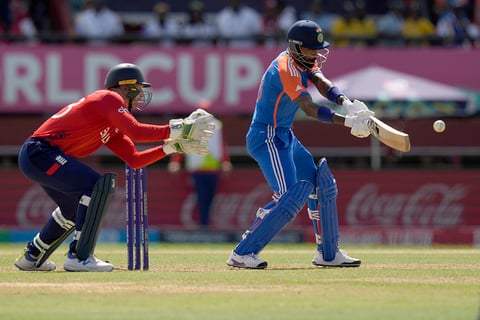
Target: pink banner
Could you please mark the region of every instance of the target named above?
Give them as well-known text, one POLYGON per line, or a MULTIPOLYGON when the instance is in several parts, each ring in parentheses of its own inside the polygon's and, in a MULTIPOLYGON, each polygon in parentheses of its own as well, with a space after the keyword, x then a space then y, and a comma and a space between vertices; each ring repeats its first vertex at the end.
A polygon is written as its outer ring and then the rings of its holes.
MULTIPOLYGON (((139 65, 144 71, 146 77, 153 85, 153 100, 147 111, 153 113, 185 113, 191 111, 200 99, 207 99, 213 102, 213 112, 220 114, 251 113, 255 102, 258 84, 265 68, 270 62, 283 48, 258 48, 248 49, 181 47, 166 48, 151 46, 78 46, 70 45, 60 46, 0 45, 0 66, 1 70, 0 89, 0 113, 51 113, 93 91, 102 88, 105 74, 112 65, 122 62, 131 62, 139 65)), ((457 87, 480 90, 480 84, 472 66, 476 65, 480 57, 480 50, 445 49, 347 49, 332 48, 328 61, 324 68, 326 75, 331 78, 372 65, 378 65, 419 76, 457 87)))
MULTIPOLYGON (((480 171, 384 171, 380 172, 333 170, 339 187, 338 206, 342 243, 397 244, 412 245, 450 244, 454 243, 480 245, 480 208, 479 187, 480 171)), ((241 233, 254 220, 256 209, 270 200, 271 193, 259 170, 253 169, 234 170, 231 175, 223 177, 213 207, 211 228, 219 236, 228 232, 235 234, 241 233)), ((151 230, 186 232, 195 230, 198 219, 196 198, 190 181, 186 175, 171 175, 162 169, 148 169, 149 222, 151 230)), ((37 231, 49 217, 55 206, 41 188, 25 178, 16 169, 1 169, 2 183, 0 187, 0 239, 2 229, 37 231)), ((125 198, 123 170, 117 169, 120 184, 112 199, 104 224, 104 230, 125 230, 125 198)), ((310 220, 304 208, 298 216, 286 229, 302 234, 303 241, 315 242, 310 220)))
MULTIPOLYGON (((333 170, 339 189, 338 203, 340 224, 349 227, 368 227, 375 226, 386 227, 427 228, 431 227, 452 228, 467 226, 480 226, 480 184, 480 171, 384 171, 374 172, 366 170, 357 171, 333 170)), ((223 177, 214 205, 212 216, 213 227, 223 229, 244 229, 251 222, 257 209, 269 201, 272 195, 259 170, 253 169, 238 169, 228 176, 223 177)), ((148 169, 149 221, 152 226, 162 227, 168 225, 179 227, 190 227, 195 225, 197 220, 196 201, 190 181, 186 175, 172 175, 162 169, 148 169)), ((44 223, 54 208, 54 205, 41 188, 29 181, 17 169, 1 169, 2 183, 0 187, 0 226, 27 228, 36 228, 44 223)), ((113 198, 106 222, 106 227, 124 227, 125 196, 124 187, 124 175, 122 170, 115 170, 119 175, 119 186, 113 198)), ((292 225, 298 226, 310 226, 310 221, 304 209, 292 225)))

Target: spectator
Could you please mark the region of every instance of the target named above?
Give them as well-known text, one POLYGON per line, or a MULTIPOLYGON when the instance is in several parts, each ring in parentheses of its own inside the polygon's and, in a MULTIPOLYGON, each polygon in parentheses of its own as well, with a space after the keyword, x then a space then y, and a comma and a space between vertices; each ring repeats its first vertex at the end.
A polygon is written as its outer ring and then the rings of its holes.
POLYGON ((42 41, 45 42, 62 42, 74 36, 74 32, 72 22, 72 17, 69 2, 62 0, 37 0, 33 1, 29 1, 29 7, 28 5, 29 14, 42 41))
POLYGON ((435 27, 431 21, 422 15, 420 8, 417 4, 413 4, 408 7, 405 20, 404 25, 402 29, 402 36, 404 37, 405 41, 408 46, 429 46, 435 31, 435 27))
POLYGON ((10 31, 13 23, 13 15, 11 7, 11 0, 1 0, 0 3, 0 30, 2 33, 4 37, 8 37, 10 35, 10 31))
POLYGON ((242 47, 255 45, 257 41, 262 33, 262 19, 260 14, 252 8, 245 5, 242 0, 230 0, 230 4, 222 9, 217 16, 217 26, 219 35, 229 46, 242 47))
POLYGON ((158 40, 159 44, 166 46, 170 46, 176 43, 176 39, 179 35, 180 23, 171 15, 170 6, 167 2, 157 2, 153 8, 153 16, 147 20, 142 29, 142 33, 143 37, 151 40, 153 39, 158 40))
POLYGON ((310 20, 317 23, 321 27, 324 34, 329 35, 332 29, 332 23, 334 19, 334 15, 331 14, 325 11, 323 5, 323 0, 315 0, 311 2, 310 11, 305 11, 300 17, 305 20, 310 20))
POLYGON ((275 0, 265 0, 264 5, 264 11, 262 16, 263 24, 263 33, 265 37, 265 44, 276 44, 280 39, 283 40, 283 32, 279 24, 279 16, 275 0))
POLYGON ((198 0, 194 0, 189 3, 187 20, 184 25, 182 29, 181 34, 182 41, 189 44, 198 45, 207 45, 212 44, 216 42, 217 32, 215 25, 208 20, 205 15, 203 2, 198 0))
POLYGON ((283 42, 287 32, 290 27, 297 19, 296 14, 296 10, 291 6, 287 5, 286 1, 282 0, 265 0, 264 4, 263 23, 263 32, 266 39, 266 44, 275 44, 279 41, 283 42))
POLYGON ((349 1, 344 4, 345 15, 336 18, 333 23, 332 28, 332 35, 335 40, 335 44, 340 47, 353 46, 365 46, 370 44, 375 40, 376 32, 376 27, 374 21, 366 16, 366 14, 363 2, 357 1, 356 5, 349 1))
POLYGON ((404 23, 403 12, 403 5, 401 1, 397 0, 394 0, 389 3, 388 12, 384 15, 379 18, 377 22, 377 29, 380 39, 380 43, 385 45, 394 46, 399 46, 403 45, 402 35, 402 31, 404 23))
POLYGON ((366 11, 365 4, 363 0, 356 0, 356 9, 355 13, 360 27, 358 31, 359 44, 363 46, 364 45, 373 45, 376 39, 377 33, 376 25, 373 19, 368 16, 366 11))
POLYGON ((292 6, 288 4, 286 0, 273 0, 276 2, 276 6, 278 14, 278 25, 284 36, 286 36, 289 29, 291 25, 297 21, 297 14, 296 9, 292 6))
POLYGON ((439 3, 439 16, 436 25, 436 35, 440 37, 444 45, 451 46, 462 46, 472 44, 479 35, 478 27, 475 26, 466 14, 464 5, 453 1, 454 2, 451 6, 447 3, 439 3))
MULTIPOLYGON (((227 151, 226 144, 223 138, 222 124, 220 120, 215 119, 215 123, 216 127, 213 134, 208 143, 208 155, 204 156, 190 154, 180 155, 172 155, 168 167, 168 171, 172 173, 178 173, 181 169, 183 163, 193 182, 197 198, 197 202, 199 211, 199 225, 203 228, 207 228, 210 224, 211 210, 215 195, 219 182, 222 173, 229 173, 232 169, 232 165, 227 151)), ((207 102, 203 102, 198 106, 204 109, 208 109, 211 103, 207 102)))
POLYGON ((75 23, 75 31, 78 36, 83 37, 91 44, 104 44, 124 34, 124 29, 123 24, 119 15, 106 6, 105 0, 85 0, 84 4, 85 8, 77 16, 75 23))
POLYGON ((29 15, 26 0, 12 0, 10 1, 0 1, 2 20, 0 23, 0 34, 1 32, 7 41, 14 40, 20 40, 35 41, 37 35, 37 31, 33 22, 29 15))

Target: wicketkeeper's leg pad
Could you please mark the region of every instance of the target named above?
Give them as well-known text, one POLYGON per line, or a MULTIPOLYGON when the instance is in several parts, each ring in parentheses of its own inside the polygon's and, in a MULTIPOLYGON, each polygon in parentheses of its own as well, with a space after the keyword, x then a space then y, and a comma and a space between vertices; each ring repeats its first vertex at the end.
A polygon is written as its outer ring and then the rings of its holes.
POLYGON ((276 234, 280 231, 291 221, 296 217, 298 213, 304 206, 308 196, 313 191, 314 187, 309 181, 300 181, 293 185, 280 199, 275 207, 263 217, 260 223, 247 236, 243 238, 234 250, 238 255, 244 255, 252 253, 257 254, 271 241, 276 234))
MULTIPOLYGON (((113 193, 114 193, 116 186, 117 175, 113 173, 105 173, 96 183, 89 201, 84 224, 79 238, 77 243, 76 250, 77 258, 80 260, 85 260, 92 254, 96 244, 99 233, 107 207, 113 193)), ((85 204, 85 198, 81 201, 85 204)))
POLYGON ((55 221, 64 231, 56 240, 49 245, 45 244, 40 238, 39 234, 34 238, 33 243, 41 252, 39 257, 36 263, 36 267, 40 267, 51 255, 67 238, 71 235, 75 228, 75 223, 65 218, 62 214, 61 210, 57 207, 52 213, 52 217, 55 221))
POLYGON ((317 197, 319 202, 320 208, 321 236, 323 257, 325 261, 329 261, 333 260, 338 249, 339 233, 338 216, 336 200, 338 193, 336 181, 328 166, 326 158, 322 158, 318 163, 317 180, 317 197))

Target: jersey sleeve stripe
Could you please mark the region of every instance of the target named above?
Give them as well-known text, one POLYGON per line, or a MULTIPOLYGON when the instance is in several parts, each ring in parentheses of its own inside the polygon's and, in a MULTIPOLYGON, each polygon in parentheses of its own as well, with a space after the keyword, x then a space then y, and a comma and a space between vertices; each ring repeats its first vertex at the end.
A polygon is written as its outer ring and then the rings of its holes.
POLYGON ((299 77, 299 72, 298 68, 296 68, 291 59, 287 59, 287 63, 288 69, 290 73, 291 76, 295 77, 299 77))
POLYGON ((278 127, 277 126, 277 114, 279 106, 281 99, 285 93, 286 92, 281 92, 278 96, 276 100, 274 109, 273 116, 274 128, 278 127))

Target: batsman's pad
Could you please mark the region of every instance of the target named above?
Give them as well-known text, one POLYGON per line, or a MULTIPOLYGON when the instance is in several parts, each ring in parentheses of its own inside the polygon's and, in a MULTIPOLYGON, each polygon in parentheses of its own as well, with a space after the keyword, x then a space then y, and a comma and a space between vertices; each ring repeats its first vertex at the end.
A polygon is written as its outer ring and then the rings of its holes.
POLYGON ((106 209, 113 193, 114 193, 116 186, 117 175, 113 173, 106 173, 95 184, 87 211, 84 224, 82 228, 81 234, 76 246, 77 256, 78 260, 86 260, 93 252, 103 220, 106 209))
POLYGON ((334 259, 338 248, 339 234, 337 207, 336 200, 338 193, 336 181, 329 168, 326 159, 322 158, 318 163, 317 176, 317 196, 320 206, 321 233, 323 257, 325 261, 330 261, 334 259))
POLYGON ((60 225, 64 231, 56 240, 49 245, 44 244, 41 240, 38 234, 34 239, 34 245, 40 249, 40 255, 35 264, 37 268, 41 266, 51 255, 55 251, 72 233, 75 229, 75 223, 65 218, 62 213, 58 206, 52 213, 52 217, 58 225, 60 225))
POLYGON ((276 234, 280 231, 291 221, 296 217, 298 213, 304 206, 309 194, 313 191, 314 187, 310 182, 302 180, 293 185, 280 199, 276 206, 267 214, 264 217, 254 230, 253 230, 243 239, 240 242, 234 250, 238 255, 244 255, 252 253, 257 254, 271 241, 276 234))

